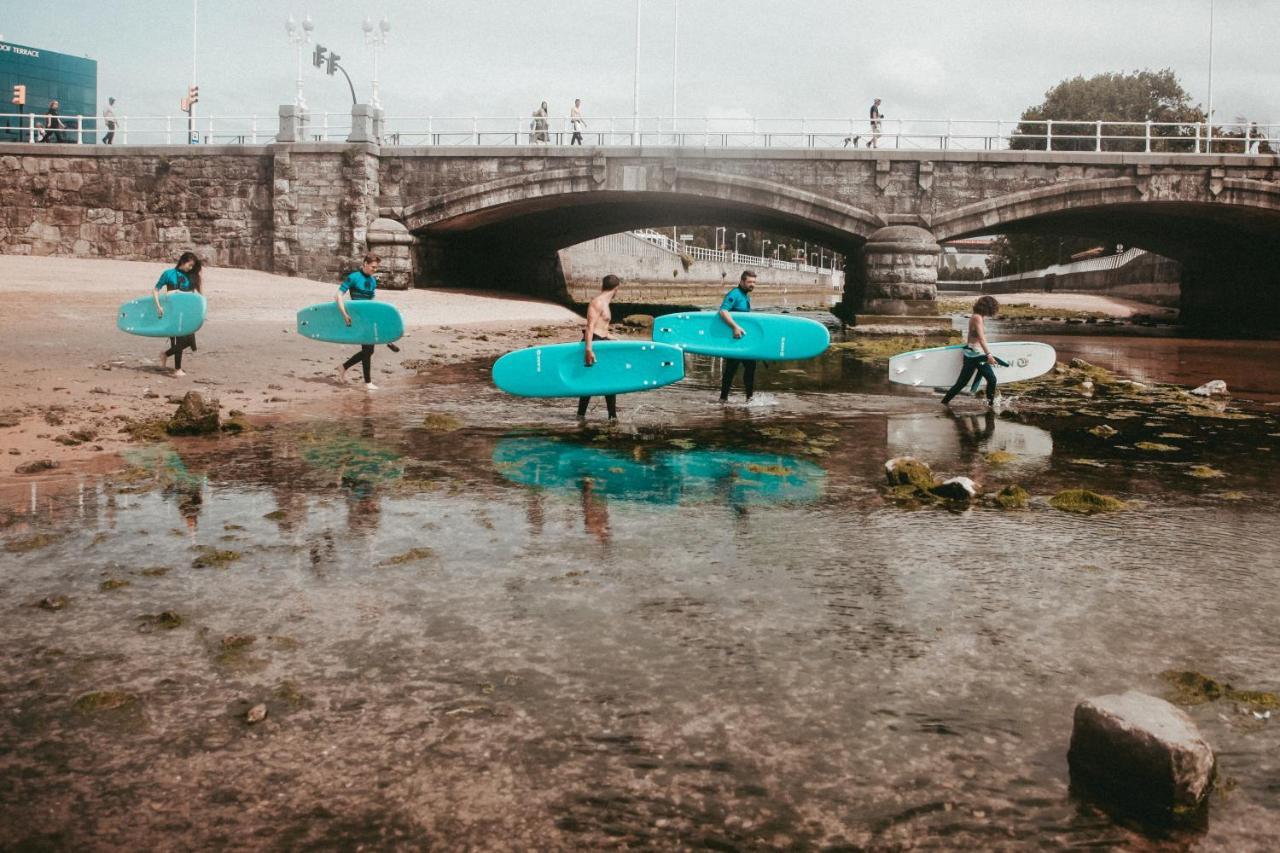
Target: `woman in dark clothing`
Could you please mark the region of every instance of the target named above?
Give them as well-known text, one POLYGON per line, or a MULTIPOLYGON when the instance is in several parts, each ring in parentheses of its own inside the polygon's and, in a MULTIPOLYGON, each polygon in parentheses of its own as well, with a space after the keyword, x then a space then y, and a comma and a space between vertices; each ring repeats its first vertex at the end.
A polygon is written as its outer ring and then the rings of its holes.
MULTIPOLYGON (((365 255, 360 269, 349 274, 340 285, 335 298, 338 307, 347 325, 351 325, 351 318, 344 303, 344 296, 352 300, 374 300, 377 286, 376 273, 380 264, 380 257, 371 252, 365 255)), ((361 364, 365 386, 368 391, 378 390, 372 381, 371 360, 375 347, 370 344, 362 345, 361 350, 344 362, 339 369, 339 381, 345 383, 347 371, 358 362, 361 364)))
POLYGON ((993 367, 997 360, 991 353, 985 335, 984 318, 993 317, 998 313, 999 305, 996 299, 986 294, 976 301, 969 321, 967 338, 963 351, 964 356, 962 368, 957 381, 942 399, 943 405, 949 405, 951 401, 964 387, 977 371, 986 382, 986 392, 988 405, 993 407, 997 382, 993 367))
MULTIPOLYGON (((201 273, 202 265, 200 259, 192 252, 184 252, 179 258, 174 268, 165 271, 156 284, 153 293, 158 314, 163 319, 164 309, 159 297, 161 291, 177 291, 202 293, 201 273)), ((170 347, 161 354, 160 361, 162 367, 167 367, 169 357, 175 358, 174 376, 185 376, 182 366, 182 354, 185 349, 196 351, 195 333, 177 338, 170 338, 170 347)))

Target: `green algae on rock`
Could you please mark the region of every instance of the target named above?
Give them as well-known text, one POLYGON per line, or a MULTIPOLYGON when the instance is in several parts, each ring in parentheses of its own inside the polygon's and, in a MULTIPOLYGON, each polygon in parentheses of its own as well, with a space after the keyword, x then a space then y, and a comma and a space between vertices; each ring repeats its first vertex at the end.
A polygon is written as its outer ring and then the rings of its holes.
POLYGON ((1107 424, 1099 424, 1089 429, 1088 432, 1096 437, 1103 439, 1110 438, 1118 434, 1119 431, 1107 424))
POLYGON ((1051 506, 1061 511, 1087 515, 1099 513, 1117 511, 1125 508, 1126 504, 1120 500, 1109 496, 1101 495, 1086 489, 1069 489, 1058 493, 1049 502, 1051 506))
POLYGON ((99 586, 100 591, 104 592, 108 592, 120 589, 129 586, 129 581, 122 579, 111 577, 101 582, 99 586))
POLYGON ((424 547, 416 547, 398 555, 388 558, 377 565, 386 567, 402 565, 434 557, 435 553, 432 549, 424 547))
POLYGON ((1167 697, 1172 703, 1190 706, 1226 699, 1248 706, 1251 710, 1280 710, 1280 697, 1276 693, 1235 689, 1230 683, 1221 682, 1194 671, 1167 670, 1161 673, 1160 677, 1171 685, 1171 695, 1167 697))
POLYGON ((229 550, 221 550, 208 545, 200 547, 201 553, 193 560, 192 568, 221 568, 240 559, 242 555, 240 552, 229 550))
POLYGON ((138 618, 140 624, 139 629, 145 633, 157 628, 164 630, 173 630, 184 624, 183 616, 172 610, 167 610, 157 614, 144 614, 138 618))
POLYGON ((1020 486, 1012 484, 1004 487, 993 498, 994 502, 1004 510, 1025 508, 1029 500, 1029 494, 1020 486))
POLYGON ((1187 475, 1201 479, 1208 479, 1221 478, 1225 476, 1224 472, 1207 465, 1194 465, 1187 471, 1187 475))
POLYGON ((832 344, 832 348, 848 351, 861 361, 872 363, 887 363, 889 358, 900 353, 938 346, 945 346, 959 341, 960 335, 959 331, 949 331, 943 334, 924 336, 887 336, 871 335, 859 336, 853 339, 832 344))
POLYGON ((6 544, 5 549, 11 553, 23 553, 44 548, 59 540, 59 536, 42 532, 23 538, 11 540, 6 544))
POLYGON ((1158 442, 1144 441, 1140 441, 1135 443, 1136 448, 1152 452, 1159 452, 1163 453, 1170 452, 1176 452, 1182 450, 1179 447, 1158 442))
POLYGON ((1001 450, 996 450, 988 453, 984 457, 988 464, 995 465, 1003 465, 1014 461, 1018 458, 1015 454, 1001 450))
POLYGON ((890 486, 909 485, 924 491, 928 491, 940 484, 928 464, 914 457, 907 456, 890 459, 885 464, 886 477, 890 486))
POLYGON ((462 421, 451 415, 435 412, 426 414, 421 424, 422 428, 432 432, 451 432, 461 429, 464 425, 462 421))
POLYGON ((73 705, 74 710, 82 714, 88 715, 107 712, 128 712, 138 709, 141 703, 137 696, 123 691, 98 691, 85 694, 76 699, 73 705))

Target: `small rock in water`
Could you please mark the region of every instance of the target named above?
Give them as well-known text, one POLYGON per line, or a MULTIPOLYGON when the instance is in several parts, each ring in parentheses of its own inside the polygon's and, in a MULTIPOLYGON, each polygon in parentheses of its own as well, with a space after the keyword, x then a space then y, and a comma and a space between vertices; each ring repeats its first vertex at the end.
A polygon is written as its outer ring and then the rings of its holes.
POLYGON ((245 719, 248 724, 252 725, 260 722, 266 719, 267 715, 267 708, 265 704, 260 703, 255 705, 246 712, 245 719))
POLYGON ((886 475, 889 485, 893 486, 904 485, 911 485, 924 490, 929 490, 938 484, 928 464, 913 457, 907 456, 890 459, 885 464, 886 475))
POLYGON ((167 425, 167 431, 173 435, 201 435, 217 432, 220 424, 219 403, 216 399, 206 401, 200 393, 193 391, 186 393, 179 405, 177 410, 167 425))
POLYGON ((40 459, 20 465, 15 468, 15 473, 21 475, 33 474, 55 469, 59 467, 59 463, 48 459, 40 459))
POLYGON ((957 476, 949 479, 929 490, 935 496, 950 500, 969 501, 978 494, 978 487, 969 477, 957 476))
POLYGON ((654 317, 649 315, 641 314, 634 314, 623 317, 622 325, 637 328, 652 328, 654 324, 654 317))
POLYGON ((1226 383, 1222 380, 1213 380, 1193 390, 1189 393, 1199 396, 1207 397, 1216 396, 1228 396, 1229 392, 1226 383))
POLYGON ((1106 802, 1164 819, 1197 809, 1205 800, 1213 781, 1216 761, 1212 749, 1201 736, 1192 720, 1182 711, 1161 699, 1135 691, 1086 699, 1076 707, 1068 758, 1073 786, 1105 796, 1106 802))
POLYGON ((55 611, 63 609, 67 606, 68 600, 65 596, 59 595, 47 596, 40 601, 37 606, 44 610, 55 611))

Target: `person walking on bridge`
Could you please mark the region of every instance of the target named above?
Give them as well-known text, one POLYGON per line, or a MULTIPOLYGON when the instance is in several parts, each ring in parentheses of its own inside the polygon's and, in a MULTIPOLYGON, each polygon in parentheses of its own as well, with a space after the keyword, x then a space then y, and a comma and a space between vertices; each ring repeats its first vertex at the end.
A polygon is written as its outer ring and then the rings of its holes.
POLYGON ((570 145, 578 144, 580 147, 583 143, 582 130, 586 127, 586 123, 583 117, 580 99, 576 99, 570 113, 570 120, 572 131, 572 135, 570 145))
POLYGON ((882 117, 879 107, 881 103, 881 98, 875 98, 869 110, 870 130, 870 138, 867 144, 868 148, 878 147, 878 141, 881 130, 882 117))
POLYGON ((547 117, 549 113, 547 101, 543 101, 538 109, 533 112, 533 119, 531 123, 531 142, 536 144, 541 143, 545 143, 549 142, 547 117))
POLYGON ((116 118, 114 110, 114 106, 116 101, 115 97, 109 97, 107 107, 103 112, 104 123, 107 131, 101 142, 108 145, 113 144, 116 127, 116 118))
MULTIPOLYGON (((733 312, 750 312, 751 308, 749 295, 754 288, 757 276, 753 271, 745 270, 741 274, 739 284, 726 294, 719 309, 719 318, 732 328, 734 339, 744 337, 745 331, 733 318, 733 312)), ((745 359, 725 358, 722 373, 721 389, 719 400, 722 404, 727 403, 734 378, 740 363, 744 370, 744 387, 747 403, 751 402, 753 396, 756 364, 755 359, 745 359)))

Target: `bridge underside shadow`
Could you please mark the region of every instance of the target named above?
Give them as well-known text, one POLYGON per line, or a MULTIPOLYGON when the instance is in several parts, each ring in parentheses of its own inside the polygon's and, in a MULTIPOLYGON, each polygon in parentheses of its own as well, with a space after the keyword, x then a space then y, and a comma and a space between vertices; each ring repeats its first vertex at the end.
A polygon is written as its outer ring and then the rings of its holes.
POLYGON ((1114 242, 1145 249, 1182 263, 1181 316, 1183 324, 1240 328, 1263 327, 1280 328, 1280 211, 1220 204, 1183 202, 1138 202, 1059 211, 1001 224, 990 231, 1081 237, 1114 242))
POLYGON ((790 235, 856 258, 866 236, 777 210, 710 197, 673 193, 595 192, 527 199, 458 214, 415 230, 418 244, 417 285, 513 291, 566 302, 571 302, 559 261, 558 251, 585 241, 630 230, 687 225, 725 226, 731 238, 736 230, 757 229, 790 235))

